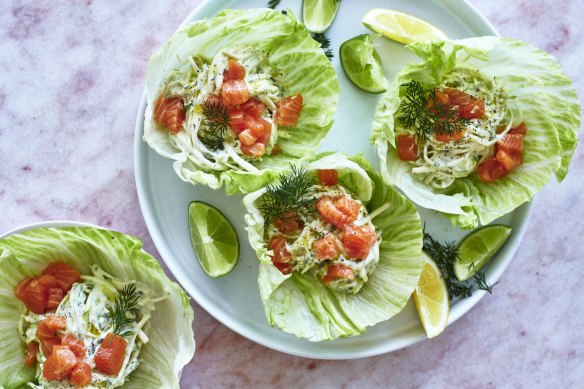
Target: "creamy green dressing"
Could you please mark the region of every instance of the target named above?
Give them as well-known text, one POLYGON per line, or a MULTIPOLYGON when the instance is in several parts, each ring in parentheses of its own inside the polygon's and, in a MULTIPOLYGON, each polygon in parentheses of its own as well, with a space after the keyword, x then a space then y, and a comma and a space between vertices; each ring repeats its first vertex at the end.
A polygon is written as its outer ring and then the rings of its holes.
MULTIPOLYGON (((334 234, 340 241, 340 232, 333 226, 322 221, 318 213, 314 212, 307 219, 302 230, 298 233, 286 235, 287 239, 286 248, 292 254, 291 262, 293 271, 301 273, 313 272, 320 280, 327 274, 328 268, 332 263, 339 263, 352 268, 355 276, 353 280, 347 279, 339 279, 328 284, 328 288, 354 294, 357 293, 367 281, 369 276, 375 269, 379 261, 379 245, 381 241, 381 237, 373 244, 366 259, 359 261, 347 258, 343 251, 338 260, 333 261, 329 260, 318 261, 312 248, 312 243, 328 234, 334 234)), ((324 196, 337 196, 344 195, 349 196, 361 205, 358 218, 354 223, 361 226, 366 224, 375 232, 375 228, 367 211, 360 200, 356 199, 343 186, 322 186, 318 185, 310 196, 316 201, 324 196)), ((273 237, 283 235, 272 223, 267 230, 267 237, 268 241, 273 237)))
POLYGON ((244 80, 252 97, 261 101, 267 107, 261 118, 272 124, 271 137, 267 146, 265 155, 269 155, 279 137, 289 137, 288 133, 278 128, 274 121, 274 116, 277 108, 276 103, 283 98, 282 75, 271 66, 267 54, 254 47, 235 47, 222 50, 210 61, 204 58, 192 56, 187 58, 181 67, 173 71, 167 79, 163 93, 168 96, 181 97, 185 105, 186 117, 180 132, 176 134, 168 133, 172 143, 184 153, 189 160, 205 171, 222 171, 232 169, 241 169, 252 172, 259 170, 248 162, 251 158, 243 153, 237 136, 230 128, 224 138, 223 149, 211 150, 201 142, 199 136, 204 135, 207 129, 201 106, 213 95, 219 95, 223 81, 223 75, 228 66, 229 59, 235 59, 245 67, 246 71, 244 80))
MULTIPOLYGON (((73 334, 79 339, 84 341, 87 351, 84 360, 92 369, 92 383, 85 388, 114 388, 123 385, 128 375, 139 366, 139 354, 142 346, 149 341, 146 333, 152 313, 155 309, 155 303, 164 298, 155 298, 146 286, 136 281, 136 288, 140 295, 138 306, 138 313, 132 318, 136 320, 127 326, 125 330, 130 330, 131 334, 125 337, 127 344, 124 363, 120 372, 117 376, 108 376, 95 369, 94 357, 101 343, 107 334, 112 332, 112 324, 108 316, 119 290, 134 282, 123 281, 114 277, 95 266, 92 267, 93 276, 82 275, 82 282, 74 284, 71 289, 63 299, 55 313, 51 313, 38 315, 28 311, 24 311, 19 321, 19 332, 23 341, 27 344, 32 341, 39 342, 36 333, 38 322, 51 315, 65 316, 67 320, 66 332, 73 334)), ((40 347, 37 356, 37 370, 36 374, 39 384, 27 384, 32 388, 76 388, 67 381, 45 381, 42 371, 46 358, 40 347)))
POLYGON ((413 164, 412 172, 416 175, 425 183, 439 189, 450 187, 456 178, 466 177, 473 173, 482 160, 493 154, 494 145, 505 136, 512 126, 513 119, 508 106, 509 100, 502 86, 494 79, 488 77, 475 68, 465 67, 455 68, 455 69, 447 75, 444 81, 437 89, 450 87, 466 92, 475 98, 483 100, 485 107, 485 114, 483 118, 470 120, 466 127, 467 129, 460 140, 452 142, 443 142, 435 140, 433 136, 425 142, 420 156, 413 164))

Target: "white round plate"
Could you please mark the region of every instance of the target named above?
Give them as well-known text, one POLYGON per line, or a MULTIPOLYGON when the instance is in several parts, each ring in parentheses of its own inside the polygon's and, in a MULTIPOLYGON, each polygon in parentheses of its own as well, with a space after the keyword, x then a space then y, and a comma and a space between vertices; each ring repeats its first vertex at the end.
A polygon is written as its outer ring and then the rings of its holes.
POLYGON ((28 224, 0 234, 0 239, 16 234, 31 230, 42 228, 48 228, 71 227, 87 227, 102 228, 95 225, 87 223, 82 222, 59 220, 55 221, 46 221, 28 224))
MULTIPOLYGON (((145 100, 143 95, 137 118, 135 140, 135 167, 137 188, 141 207, 148 229, 158 250, 175 277, 197 302, 220 322, 242 335, 264 346, 294 355, 324 359, 347 359, 377 355, 405 347, 426 338, 411 300, 402 312, 390 320, 370 328, 365 334, 351 338, 315 343, 285 333, 268 325, 265 318, 257 284, 257 259, 247 240, 247 234, 244 229, 244 208, 241 195, 227 196, 221 190, 215 191, 201 185, 193 186, 180 180, 172 168, 171 161, 160 156, 142 141, 145 100), (198 200, 214 205, 224 213, 236 227, 241 247, 240 262, 230 274, 218 279, 210 279, 201 269, 190 244, 187 210, 189 201, 198 200)), ((453 39, 498 34, 483 16, 469 4, 461 0, 360 0, 342 2, 337 17, 328 32, 335 54, 334 64, 341 87, 340 99, 333 126, 319 151, 342 151, 350 154, 363 153, 377 167, 379 162, 368 140, 374 109, 380 96, 364 93, 353 86, 345 76, 338 60, 338 47, 345 41, 368 30, 359 21, 370 8, 383 7, 401 10, 422 18, 437 26, 453 39)), ((487 280, 492 283, 496 281, 510 261, 525 230, 531 205, 526 204, 495 222, 512 226, 514 231, 510 239, 491 262, 486 272, 487 280)), ((379 38, 376 42, 388 78, 392 78, 408 61, 416 61, 416 57, 401 45, 379 38)), ((224 8, 251 8, 264 7, 268 0, 215 0, 205 2, 188 17, 183 24, 199 19, 212 17, 224 8)), ((427 231, 440 240, 458 240, 467 233, 452 227, 447 219, 430 211, 420 209, 427 231)), ((477 291, 469 298, 453 303, 449 322, 454 322, 484 296, 485 291, 477 291)), ((283 0, 278 9, 290 8, 297 17, 301 17, 301 0, 283 0)))

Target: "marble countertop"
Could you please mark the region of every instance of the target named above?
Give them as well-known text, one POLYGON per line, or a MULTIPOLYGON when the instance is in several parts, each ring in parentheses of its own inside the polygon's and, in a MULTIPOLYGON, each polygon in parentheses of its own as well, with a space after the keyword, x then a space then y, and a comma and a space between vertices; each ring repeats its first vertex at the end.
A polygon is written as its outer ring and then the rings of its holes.
MULTIPOLYGON (((143 88, 147 61, 154 49, 170 35, 200 0, 71 1, 3 0, 0 5, 0 227, 0 233, 31 222, 62 219, 90 222, 143 238, 147 250, 159 258, 142 218, 135 188, 132 153, 135 117, 143 88)), ((561 185, 551 181, 536 197, 529 226, 518 251, 492 296, 486 298, 438 337, 386 355, 351 361, 322 361, 289 356, 258 345, 227 329, 194 303, 197 354, 184 369, 181 382, 185 388, 208 387, 456 387, 576 387, 584 382, 584 308, 581 283, 584 278, 580 246, 584 236, 582 183, 584 179, 584 148, 580 144, 573 158, 569 175, 561 185)), ((584 2, 577 0, 470 0, 504 36, 522 39, 555 55, 574 82, 581 100, 584 95, 584 23, 584 2)))

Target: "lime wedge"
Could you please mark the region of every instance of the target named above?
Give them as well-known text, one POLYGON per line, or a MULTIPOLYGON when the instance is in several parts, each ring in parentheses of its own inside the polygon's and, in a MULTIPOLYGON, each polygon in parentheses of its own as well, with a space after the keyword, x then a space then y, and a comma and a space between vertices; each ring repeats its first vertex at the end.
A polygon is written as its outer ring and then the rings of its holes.
POLYGON ((448 38, 445 33, 436 27, 425 21, 412 15, 403 12, 387 9, 376 8, 368 11, 362 19, 362 23, 369 29, 375 32, 379 33, 392 40, 405 44, 415 41, 434 40, 444 40, 448 38))
POLYGON ((433 338, 442 332, 448 323, 449 309, 449 300, 447 287, 439 269, 432 259, 424 252, 422 252, 422 257, 424 261, 424 266, 419 280, 413 295, 414 301, 421 321, 428 338, 433 338))
POLYGON ((457 278, 461 281, 465 281, 471 277, 486 264, 496 253, 506 241, 512 232, 512 228, 504 225, 490 225, 477 230, 468 235, 460 244, 458 249, 459 255, 457 259, 454 263, 454 272, 457 278))
POLYGON ((385 77, 380 58, 374 47, 373 42, 369 34, 362 34, 343 43, 340 48, 340 58, 341 64, 345 73, 351 82, 361 90, 371 93, 383 93, 387 88, 387 81, 385 77))
POLYGON ((236 231, 233 226, 225 216, 216 208, 208 204, 198 201, 194 201, 189 204, 188 211, 191 243, 200 264, 204 272, 209 276, 215 278, 222 276, 230 272, 237 264, 239 257, 239 243, 236 231))
POLYGON ((304 0, 302 6, 303 18, 303 22, 305 26, 310 32, 321 33, 327 30, 334 20, 340 4, 340 0, 304 0))

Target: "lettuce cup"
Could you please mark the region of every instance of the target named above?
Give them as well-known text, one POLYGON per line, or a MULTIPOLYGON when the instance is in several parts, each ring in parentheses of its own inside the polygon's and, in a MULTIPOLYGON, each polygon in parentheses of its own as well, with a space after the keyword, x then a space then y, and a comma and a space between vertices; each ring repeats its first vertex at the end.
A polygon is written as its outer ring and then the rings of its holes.
POLYGON ((136 238, 112 231, 90 227, 36 228, 0 239, 0 311, 0 331, 2 350, 0 357, 0 387, 12 388, 25 386, 57 388, 92 387, 112 388, 116 387, 133 388, 156 387, 179 388, 180 370, 193 358, 195 347, 192 325, 194 315, 188 297, 178 284, 169 280, 156 260, 141 249, 143 243, 136 238))
POLYGON ((422 59, 420 63, 408 65, 399 72, 377 107, 372 129, 371 139, 381 160, 381 173, 385 182, 396 186, 414 202, 423 207, 439 211, 458 227, 471 229, 505 215, 532 198, 554 175, 561 182, 566 175, 569 163, 575 149, 580 122, 580 106, 572 83, 552 56, 523 42, 495 37, 483 37, 451 41, 416 42, 407 46, 422 59))
POLYGON ((339 93, 339 87, 335 71, 320 46, 303 26, 290 12, 286 14, 268 9, 224 10, 212 19, 196 21, 177 31, 151 58, 148 66, 146 92, 147 104, 144 126, 144 139, 157 153, 174 161, 174 169, 180 178, 193 184, 203 184, 215 189, 225 186, 225 191, 230 194, 255 190, 272 180, 293 160, 313 154, 331 127, 339 93))
POLYGON ((276 326, 286 332, 311 341, 320 341, 363 334, 367 327, 391 318, 404 308, 417 283, 422 270, 421 250, 423 233, 419 215, 411 202, 384 183, 369 163, 361 156, 350 157, 337 153, 320 155, 308 163, 293 165, 274 182, 263 188, 245 196, 244 203, 248 212, 245 217, 250 244, 255 250, 259 260, 258 282, 267 320, 271 326, 276 326))

